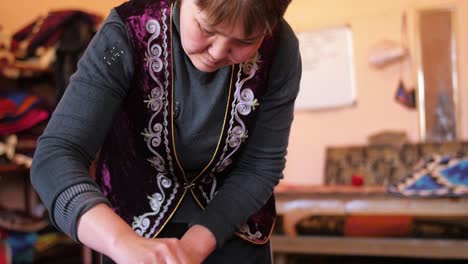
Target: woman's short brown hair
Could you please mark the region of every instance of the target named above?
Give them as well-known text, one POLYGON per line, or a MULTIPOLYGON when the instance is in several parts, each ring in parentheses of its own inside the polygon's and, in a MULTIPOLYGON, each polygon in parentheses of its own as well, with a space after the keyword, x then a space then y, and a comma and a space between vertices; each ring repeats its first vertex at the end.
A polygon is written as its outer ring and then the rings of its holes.
POLYGON ((249 36, 258 30, 263 30, 267 33, 270 33, 278 22, 283 16, 285 11, 291 0, 195 0, 200 10, 204 11, 209 18, 212 26, 216 26, 224 22, 239 22, 243 24, 245 36, 249 36))

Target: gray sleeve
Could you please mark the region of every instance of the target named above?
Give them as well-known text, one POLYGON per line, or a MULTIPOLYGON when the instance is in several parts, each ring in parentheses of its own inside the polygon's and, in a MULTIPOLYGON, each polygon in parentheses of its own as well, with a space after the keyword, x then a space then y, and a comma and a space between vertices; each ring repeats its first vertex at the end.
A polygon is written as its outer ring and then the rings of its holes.
POLYGON ((31 181, 40 198, 49 211, 52 223, 62 231, 77 240, 76 228, 77 221, 83 213, 98 203, 108 203, 96 184, 89 175, 89 168, 111 125, 114 114, 127 94, 133 73, 130 41, 124 24, 113 9, 101 28, 93 38, 79 62, 76 73, 70 78, 70 83, 53 114, 44 132, 39 139, 37 148, 34 155, 31 171, 31 181))
POLYGON ((248 142, 235 167, 211 202, 207 206, 199 218, 195 219, 191 224, 199 224, 204 226, 214 233, 219 248, 230 237, 237 228, 262 207, 271 195, 274 188, 282 178, 290 130, 293 119, 294 103, 298 93, 302 69, 298 41, 291 28, 284 22, 282 28, 280 41, 270 77, 268 90, 260 106, 255 128, 249 135, 248 142))

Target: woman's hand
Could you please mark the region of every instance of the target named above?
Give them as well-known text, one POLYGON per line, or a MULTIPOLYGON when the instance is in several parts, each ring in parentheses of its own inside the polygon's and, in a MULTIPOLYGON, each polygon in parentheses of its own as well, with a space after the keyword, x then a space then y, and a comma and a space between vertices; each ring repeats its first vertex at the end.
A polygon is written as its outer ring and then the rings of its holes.
POLYGON ((158 264, 162 263, 167 264, 193 264, 198 263, 192 261, 186 253, 185 249, 183 249, 181 241, 175 238, 161 238, 149 239, 140 237, 136 234, 127 236, 123 236, 118 239, 113 247, 109 256, 111 258, 117 263, 128 264, 134 263, 143 264, 158 264))
POLYGON ((184 235, 181 240, 174 238, 163 238, 147 239, 136 235, 133 231, 125 236, 120 236, 115 243, 111 250, 111 258, 118 263, 140 263, 144 264, 148 263, 183 264, 201 264, 206 258, 216 248, 216 241, 214 236, 206 227, 199 225, 194 225, 184 235))
POLYGON ((138 236, 126 223, 105 204, 99 204, 89 210, 81 216, 78 225, 78 237, 80 242, 101 253, 109 257, 119 264, 130 264, 134 263, 143 264, 199 264, 198 260, 193 259, 189 259, 188 251, 183 246, 184 244, 179 240, 174 238, 162 239, 149 239, 138 236))

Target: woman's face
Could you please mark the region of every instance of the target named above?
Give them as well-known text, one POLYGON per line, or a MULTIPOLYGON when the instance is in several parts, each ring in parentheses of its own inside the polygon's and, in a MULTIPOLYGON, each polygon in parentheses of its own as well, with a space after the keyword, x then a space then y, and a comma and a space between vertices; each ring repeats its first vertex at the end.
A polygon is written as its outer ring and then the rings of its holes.
POLYGON ((262 42, 264 36, 263 32, 255 32, 249 36, 244 36, 243 26, 241 23, 235 24, 231 24, 224 22, 215 27, 211 26, 209 18, 202 12, 196 4, 196 0, 181 0, 180 21, 181 40, 184 51, 198 70, 205 72, 213 72, 225 66, 244 62, 249 60, 256 53, 262 42))

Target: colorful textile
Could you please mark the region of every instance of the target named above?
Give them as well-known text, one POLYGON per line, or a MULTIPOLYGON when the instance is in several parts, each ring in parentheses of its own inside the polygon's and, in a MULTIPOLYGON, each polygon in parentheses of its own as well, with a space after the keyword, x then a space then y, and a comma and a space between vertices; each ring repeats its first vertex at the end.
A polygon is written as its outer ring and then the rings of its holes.
POLYGON ((13 121, 19 118, 33 108, 38 106, 40 99, 36 96, 25 93, 19 92, 15 92, 4 95, 0 97, 0 102, 5 105, 9 107, 0 107, 0 121, 2 122, 9 121, 13 121))
POLYGON ((416 166, 422 161, 431 159, 433 155, 448 156, 464 155, 468 157, 468 141, 458 141, 422 143, 404 143, 400 139, 393 141, 387 141, 385 144, 377 143, 373 140, 371 145, 339 146, 332 146, 327 148, 326 153, 324 176, 325 185, 336 186, 352 186, 353 176, 361 176, 363 181, 362 187, 372 187, 381 186, 385 188, 405 178, 414 173, 416 166))
POLYGON ((430 159, 422 163, 412 174, 393 185, 389 186, 388 191, 393 194, 408 196, 437 197, 455 197, 468 196, 468 156, 457 155, 459 156, 434 156, 430 159))
POLYGON ((11 259, 11 250, 7 243, 3 242, 5 241, 0 240, 0 264, 10 264, 12 260, 11 259))
POLYGON ((35 233, 10 232, 9 233, 6 242, 10 245, 12 253, 12 264, 24 264, 33 263, 35 250, 34 246, 36 242, 37 238, 37 234, 35 233))
POLYGON ((48 111, 41 106, 41 101, 38 96, 22 92, 13 92, 0 95, 0 102, 6 106, 0 108, 0 135, 4 135, 21 132, 31 128, 48 119, 49 115, 48 111))
POLYGON ((84 19, 96 27, 101 21, 101 17, 96 15, 87 13, 77 10, 62 10, 51 12, 45 17, 39 17, 29 24, 15 33, 12 38, 11 49, 18 58, 26 58, 34 55, 36 51, 40 46, 46 48, 55 44, 62 34, 69 23, 76 19, 80 18, 84 19))
POLYGON ((4 117, 5 115, 14 111, 15 111, 16 107, 15 103, 12 101, 8 99, 4 98, 0 98, 0 119, 4 117))
POLYGON ((468 228, 466 225, 466 217, 454 216, 456 217, 430 215, 426 216, 420 216, 408 214, 394 214, 390 213, 386 214, 380 213, 336 215, 320 214, 311 209, 310 215, 302 218, 296 222, 287 222, 283 221, 283 229, 287 235, 294 235, 305 236, 309 235, 328 236, 365 237, 400 237, 421 238, 468 239, 468 228))
POLYGON ((49 116, 48 112, 44 110, 40 109, 32 109, 32 110, 28 112, 25 116, 18 120, 19 121, 8 123, 0 123, 0 135, 5 135, 20 132, 28 129, 43 121, 47 120, 49 116))

